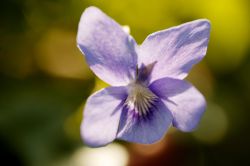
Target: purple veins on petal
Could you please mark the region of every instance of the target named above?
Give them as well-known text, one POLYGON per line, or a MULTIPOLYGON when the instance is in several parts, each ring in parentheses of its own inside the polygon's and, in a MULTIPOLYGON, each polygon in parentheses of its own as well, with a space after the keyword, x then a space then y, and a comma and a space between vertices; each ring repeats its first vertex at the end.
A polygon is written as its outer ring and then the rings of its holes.
POLYGON ((117 139, 133 142, 148 144, 156 142, 162 138, 171 124, 175 127, 183 131, 191 131, 197 126, 204 111, 206 106, 206 102, 203 96, 197 89, 187 82, 183 80, 194 65, 200 61, 205 56, 207 48, 210 32, 210 22, 205 19, 198 20, 190 22, 168 29, 156 32, 148 36, 140 46, 138 46, 132 36, 126 33, 119 24, 96 7, 89 7, 84 11, 80 20, 77 37, 77 44, 80 50, 84 55, 91 69, 98 77, 112 86, 99 91, 90 96, 87 101, 84 111, 84 118, 81 127, 81 135, 86 144, 92 147, 97 147, 104 146, 117 139))
POLYGON ((140 116, 146 116, 151 106, 152 107, 158 99, 159 98, 146 87, 145 86, 135 82, 136 83, 131 83, 128 87, 128 96, 125 102, 125 106, 129 109, 133 110, 140 116))
POLYGON ((149 113, 147 116, 143 117, 142 116, 138 116, 138 114, 134 114, 133 110, 125 109, 122 112, 120 123, 117 136, 118 139, 129 141, 131 142, 142 143, 146 144, 153 143, 161 139, 167 131, 172 122, 172 116, 170 112, 164 104, 159 100, 155 106, 150 108, 149 113))

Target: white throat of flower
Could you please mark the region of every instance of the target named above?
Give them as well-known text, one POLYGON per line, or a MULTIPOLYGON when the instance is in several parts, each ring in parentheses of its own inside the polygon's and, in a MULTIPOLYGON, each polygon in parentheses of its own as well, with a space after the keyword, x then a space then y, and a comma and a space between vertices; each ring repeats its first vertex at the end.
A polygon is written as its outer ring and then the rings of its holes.
POLYGON ((128 96, 125 102, 125 104, 130 110, 134 110, 136 114, 139 114, 139 116, 144 116, 148 114, 151 107, 154 105, 158 98, 154 93, 150 91, 147 87, 140 83, 135 82, 130 84, 129 83, 128 90, 129 88, 128 95, 128 96))

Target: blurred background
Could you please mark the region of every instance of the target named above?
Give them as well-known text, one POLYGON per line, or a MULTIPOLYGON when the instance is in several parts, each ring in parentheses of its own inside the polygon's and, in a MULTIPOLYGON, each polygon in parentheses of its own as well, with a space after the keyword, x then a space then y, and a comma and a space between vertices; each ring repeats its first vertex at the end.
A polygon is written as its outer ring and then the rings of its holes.
POLYGON ((168 165, 175 166, 250 165, 250 128, 249 124, 250 112, 250 61, 249 20, 250 2, 246 0, 152 0, 58 0, 1 0, 0 5, 0 132, 0 165, 27 166, 164 166, 168 165), (82 111, 87 97, 95 91, 106 86, 106 84, 97 79, 89 69, 82 55, 76 46, 76 36, 78 23, 83 10, 90 5, 96 5, 122 25, 129 25, 132 34, 139 44, 147 35, 155 31, 160 30, 186 22, 201 18, 208 18, 212 25, 211 37, 206 58, 202 62, 194 67, 187 79, 193 83, 206 97, 208 104, 207 110, 197 130, 191 133, 184 133, 172 128, 161 142, 151 145, 141 145, 122 142, 116 142, 104 148, 92 149, 86 147, 80 137, 79 129, 82 118, 82 111))

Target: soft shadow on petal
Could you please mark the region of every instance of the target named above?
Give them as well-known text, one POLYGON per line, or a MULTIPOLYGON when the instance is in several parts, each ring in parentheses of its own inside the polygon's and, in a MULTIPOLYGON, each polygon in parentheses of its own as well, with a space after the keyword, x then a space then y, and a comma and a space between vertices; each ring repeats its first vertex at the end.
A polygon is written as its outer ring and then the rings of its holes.
POLYGON ((127 96, 127 91, 126 87, 109 87, 95 93, 88 98, 84 111, 84 119, 81 126, 81 134, 84 141, 88 146, 95 147, 103 146, 111 142, 116 138, 116 134, 118 129, 120 117, 122 112, 123 102, 127 96))
POLYGON ((197 89, 187 82, 183 80, 180 80, 168 78, 164 78, 158 80, 154 82, 149 86, 152 91, 157 95, 162 98, 164 103, 170 111, 171 111, 174 118, 173 122, 173 126, 174 126, 183 131, 190 131, 194 129, 198 124, 205 110, 206 106, 206 102, 204 97, 203 96, 197 89))
POLYGON ((128 84, 131 79, 136 77, 135 76, 137 60, 137 55, 135 51, 137 45, 132 37, 123 30, 121 26, 97 8, 93 7, 89 7, 82 14, 78 29, 77 39, 77 43, 79 48, 85 55, 87 61, 90 67, 97 76, 104 81, 114 86, 120 86, 128 84))
POLYGON ((186 81, 181 80, 172 78, 164 77, 166 78, 159 79, 155 81, 149 85, 149 89, 154 92, 157 96, 164 99, 168 99, 169 97, 177 95, 185 91, 190 88, 190 84, 186 83, 186 81))
POLYGON ((155 105, 155 107, 151 108, 150 112, 147 116, 143 118, 138 116, 138 114, 136 115, 133 110, 129 110, 125 108, 124 109, 121 116, 121 119, 117 136, 118 139, 125 140, 131 142, 146 144, 150 144, 154 143, 162 138, 167 131, 169 127, 171 124, 173 118, 170 112, 164 104, 160 101, 158 101, 155 105))
POLYGON ((210 24, 208 20, 202 19, 183 24, 172 28, 156 32, 148 36, 139 48, 138 64, 141 65, 142 64, 147 65, 151 63, 156 62, 156 63, 151 74, 151 82, 158 79, 165 77, 169 77, 181 79, 185 78, 193 65, 197 63, 205 56, 207 48, 209 38, 210 30, 210 24))

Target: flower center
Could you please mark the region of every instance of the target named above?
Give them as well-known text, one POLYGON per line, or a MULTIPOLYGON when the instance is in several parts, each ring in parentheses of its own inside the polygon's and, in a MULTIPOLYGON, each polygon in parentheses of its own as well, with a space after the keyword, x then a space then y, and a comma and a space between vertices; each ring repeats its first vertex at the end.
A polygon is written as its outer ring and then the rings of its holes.
POLYGON ((141 116, 146 116, 152 106, 154 106, 155 103, 158 99, 158 97, 146 87, 143 85, 139 83, 132 83, 128 86, 129 90, 129 94, 125 102, 125 104, 128 108, 129 109, 134 110, 136 114, 138 114, 141 116))

